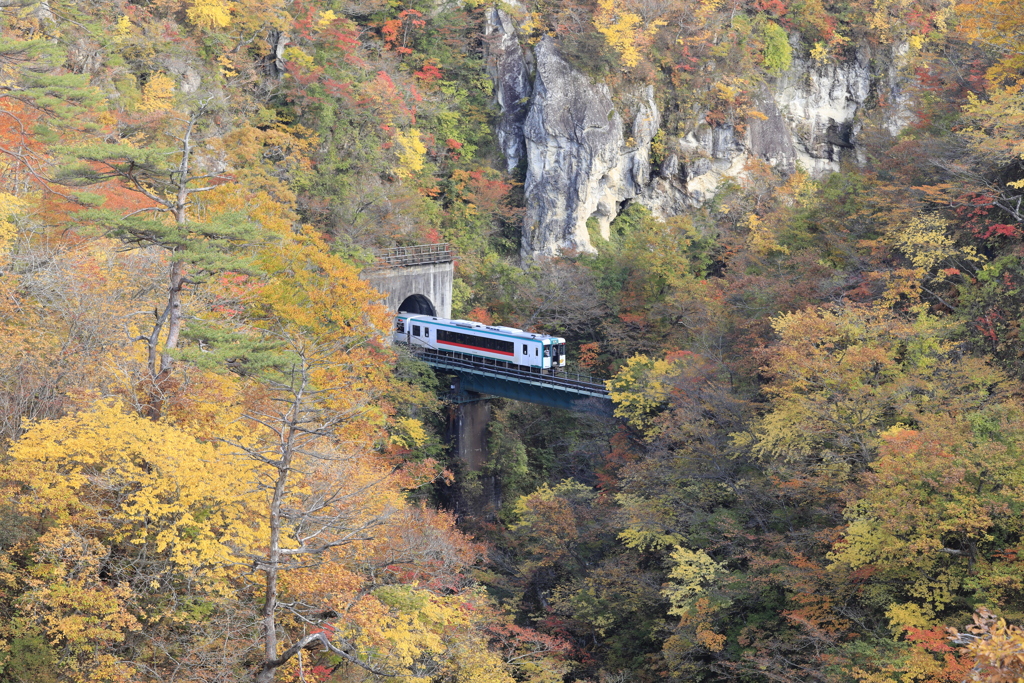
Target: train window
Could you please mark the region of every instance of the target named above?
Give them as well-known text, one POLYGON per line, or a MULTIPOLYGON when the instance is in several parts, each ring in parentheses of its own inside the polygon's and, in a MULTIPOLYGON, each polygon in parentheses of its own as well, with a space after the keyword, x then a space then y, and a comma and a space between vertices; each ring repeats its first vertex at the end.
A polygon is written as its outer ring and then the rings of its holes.
POLYGON ((550 358, 551 356, 551 346, 549 345, 545 345, 544 348, 544 357, 546 358, 550 358))
POLYGON ((399 333, 405 333, 405 319, 396 319, 396 331, 399 333))
POLYGON ((413 325, 412 328, 412 335, 415 336, 420 336, 420 326, 418 325, 413 325))
POLYGON ((523 355, 528 355, 528 346, 525 344, 523 344, 522 347, 522 351, 523 355))
POLYGON ((429 335, 430 329, 426 327, 424 327, 423 334, 424 337, 429 338, 430 334, 429 335))
POLYGON ((507 341, 447 330, 438 329, 436 338, 438 342, 448 342, 459 346, 499 352, 503 354, 514 355, 514 342, 507 341))

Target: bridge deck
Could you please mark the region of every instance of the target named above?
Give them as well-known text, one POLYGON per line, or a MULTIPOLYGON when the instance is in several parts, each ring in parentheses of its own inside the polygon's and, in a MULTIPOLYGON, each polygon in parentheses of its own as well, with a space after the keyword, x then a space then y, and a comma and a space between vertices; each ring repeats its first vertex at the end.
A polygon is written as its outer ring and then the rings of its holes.
POLYGON ((562 408, 607 414, 611 412, 609 392, 603 383, 590 376, 572 372, 555 375, 540 374, 515 368, 484 364, 474 357, 456 352, 438 352, 433 350, 411 347, 411 352, 432 367, 459 375, 464 390, 493 395, 562 408))

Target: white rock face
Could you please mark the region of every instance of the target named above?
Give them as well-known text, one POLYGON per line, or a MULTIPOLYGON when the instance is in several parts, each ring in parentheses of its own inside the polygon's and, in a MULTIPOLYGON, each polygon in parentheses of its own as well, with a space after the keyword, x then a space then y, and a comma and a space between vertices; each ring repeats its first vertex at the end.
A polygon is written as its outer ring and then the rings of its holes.
POLYGON ((495 101, 501 111, 496 132, 499 145, 506 157, 507 170, 512 171, 525 156, 525 144, 523 132, 523 124, 527 114, 529 101, 532 94, 532 86, 526 55, 519 41, 513 20, 504 10, 494 7, 488 12, 485 33, 487 44, 488 70, 495 84, 495 101))
MULTIPOLYGON (((784 171, 794 171, 798 165, 817 178, 838 171, 843 158, 862 161, 855 139, 860 127, 859 116, 872 94, 872 75, 866 53, 860 52, 854 62, 820 65, 794 58, 792 67, 758 97, 757 108, 766 118, 749 118, 743 138, 739 140, 729 125, 713 129, 703 123, 673 145, 659 172, 644 191, 642 201, 659 219, 677 215, 710 199, 725 178, 741 178, 746 164, 752 158, 761 159, 784 171)), ((890 132, 897 132, 907 122, 891 115, 890 132)), ((897 80, 891 79, 890 90, 894 90, 897 80)))
POLYGON ((536 73, 533 98, 524 126, 524 133, 528 167, 525 183, 527 206, 522 242, 523 255, 552 255, 564 250, 593 250, 587 230, 587 219, 595 218, 602 237, 607 237, 610 223, 618 213, 622 202, 638 196, 649 181, 650 170, 649 145, 661 122, 650 87, 631 98, 630 109, 636 113, 626 137, 623 118, 615 108, 608 85, 593 82, 585 75, 572 68, 558 53, 553 40, 545 37, 535 48, 536 73))
POLYGON ((855 116, 869 97, 871 84, 871 77, 865 52, 858 52, 856 62, 819 67, 795 58, 793 68, 778 79, 772 94, 775 103, 789 127, 795 144, 796 160, 814 176, 839 170, 838 157, 841 149, 854 149, 853 137, 855 116))
MULTIPOLYGON (((890 105, 883 125, 894 134, 909 121, 905 99, 899 94, 899 80, 891 67, 882 75, 872 74, 866 51, 849 63, 820 65, 799 59, 758 97, 757 108, 766 118, 752 117, 739 135, 732 125, 713 127, 703 122, 681 138, 667 140, 668 154, 652 178, 649 146, 661 123, 651 88, 619 96, 624 111, 635 112, 632 122, 624 122, 605 83, 595 83, 562 59, 553 40, 545 38, 534 49, 536 73, 529 110, 521 127, 527 162, 525 189, 527 208, 521 244, 523 258, 592 249, 586 221, 593 217, 602 236, 608 238, 609 225, 627 201, 640 201, 660 219, 678 215, 709 200, 725 178, 741 178, 750 158, 760 158, 787 172, 801 166, 817 178, 840 169, 841 158, 862 162, 856 142, 864 109, 879 87, 890 105)), ((499 137, 512 165, 514 126, 499 127, 499 137)))

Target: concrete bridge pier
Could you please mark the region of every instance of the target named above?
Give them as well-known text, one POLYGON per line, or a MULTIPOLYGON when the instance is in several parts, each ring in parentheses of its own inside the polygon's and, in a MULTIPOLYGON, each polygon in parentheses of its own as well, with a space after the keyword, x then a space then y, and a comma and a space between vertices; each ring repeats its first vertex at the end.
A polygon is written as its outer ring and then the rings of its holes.
POLYGON ((464 392, 467 399, 452 406, 455 436, 454 449, 460 463, 468 472, 480 472, 488 460, 488 427, 491 416, 491 406, 485 396, 471 392, 464 392))
POLYGON ((488 444, 491 404, 486 395, 462 389, 460 379, 456 377, 449 397, 450 403, 448 438, 459 472, 455 505, 456 512, 469 514, 478 519, 495 519, 502 502, 500 481, 496 475, 484 470, 490 458, 488 444))

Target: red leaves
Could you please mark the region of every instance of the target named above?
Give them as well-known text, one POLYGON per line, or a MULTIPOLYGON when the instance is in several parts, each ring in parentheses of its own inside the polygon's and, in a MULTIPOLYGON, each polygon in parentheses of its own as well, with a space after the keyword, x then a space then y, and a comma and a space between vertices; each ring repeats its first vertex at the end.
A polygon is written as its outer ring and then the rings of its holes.
POLYGON ((590 342, 579 345, 579 356, 578 363, 580 366, 589 370, 593 370, 599 361, 600 346, 600 342, 590 342))
POLYGON ((952 652, 953 648, 950 644, 946 629, 942 627, 937 627, 927 630, 910 627, 907 630, 907 639, 922 646, 926 650, 930 652, 952 652))
POLYGON ((396 19, 385 21, 381 28, 381 34, 384 39, 386 48, 402 54, 412 54, 413 50, 408 45, 413 30, 426 27, 426 21, 421 18, 425 15, 415 9, 406 9, 401 12, 396 19))
POLYGON ((985 338, 995 343, 999 341, 999 336, 996 329, 996 324, 1002 320, 1002 317, 998 312, 990 311, 976 318, 974 322, 975 329, 985 338))
POLYGON ((398 38, 399 31, 402 25, 402 21, 399 19, 394 19, 385 22, 381 29, 382 36, 383 36, 387 47, 392 48, 395 42, 398 38))
POLYGON ((1021 551, 1021 547, 1012 547, 994 551, 992 554, 992 558, 997 561, 1004 562, 1015 562, 1019 561, 1019 555, 1021 551))
POLYGON ((642 456, 634 444, 626 427, 621 425, 619 429, 609 440, 610 449, 605 459, 597 473, 598 488, 604 492, 621 490, 618 473, 625 466, 638 460, 642 456))
MULTIPOLYGON (((473 205, 477 212, 494 215, 506 220, 516 220, 520 214, 520 210, 509 206, 509 193, 512 188, 511 184, 503 180, 501 174, 489 169, 480 169, 471 171, 455 170, 452 174, 450 196, 473 205)), ((450 139, 447 143, 451 149, 451 143, 455 142, 460 149, 462 144, 450 139)))
POLYGON ((704 360, 698 356, 698 354, 688 350, 676 350, 671 350, 666 353, 665 359, 667 362, 674 363, 677 361, 685 359, 696 361, 704 360))
POLYGON ((432 82, 443 78, 443 74, 435 60, 427 60, 423 65, 420 70, 415 71, 413 75, 425 82, 432 82))
POLYGON ((318 664, 311 668, 309 674, 310 678, 318 683, 322 683, 328 680, 333 674, 335 669, 336 668, 318 664))
POLYGON ((332 78, 326 77, 323 82, 326 93, 335 97, 347 96, 351 90, 351 84, 338 81, 332 78))
POLYGON ((675 66, 676 69, 680 69, 689 72, 693 72, 699 63, 700 59, 692 54, 689 46, 684 45, 679 56, 679 62, 675 66))
POLYGON ((525 659, 539 659, 545 656, 552 655, 563 656, 573 648, 567 640, 556 636, 548 635, 534 629, 513 624, 500 624, 487 625, 486 630, 492 641, 501 651, 504 659, 508 662, 525 659))
MULTIPOLYGON (((855 586, 867 584, 871 579, 879 570, 877 566, 868 564, 853 570, 849 573, 848 578, 851 585, 855 586)), ((848 543, 844 537, 836 541, 836 545, 848 543)))
POLYGON ((784 3, 780 0, 754 0, 754 8, 759 11, 768 13, 776 17, 780 17, 784 15, 788 12, 788 9, 784 3))
POLYGON ((483 307, 476 307, 467 314, 467 318, 472 321, 478 322, 487 325, 493 325, 494 323, 493 317, 487 309, 483 307))
POLYGON ((997 236, 1012 238, 1021 238, 1021 233, 1017 226, 1006 224, 1001 224, 997 223, 989 226, 985 229, 979 228, 973 231, 976 236, 982 239, 988 239, 992 237, 997 236))

